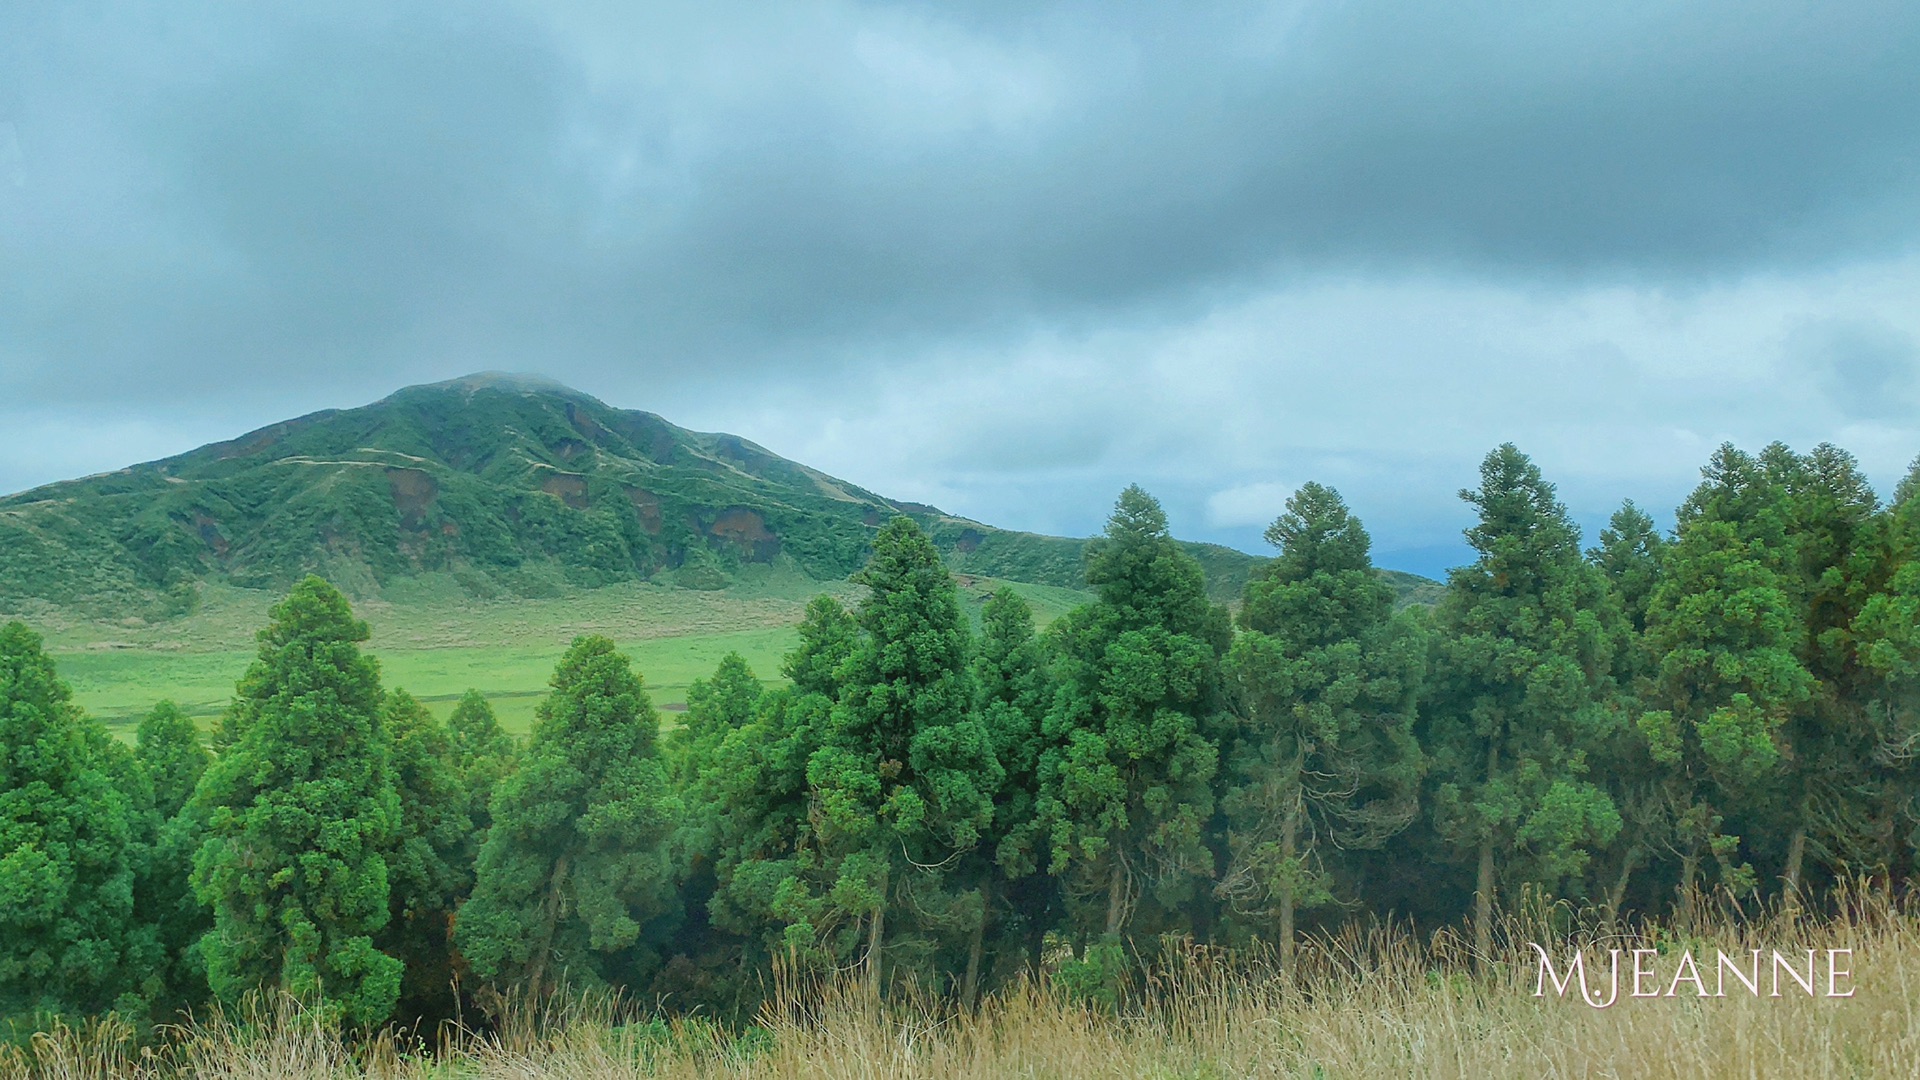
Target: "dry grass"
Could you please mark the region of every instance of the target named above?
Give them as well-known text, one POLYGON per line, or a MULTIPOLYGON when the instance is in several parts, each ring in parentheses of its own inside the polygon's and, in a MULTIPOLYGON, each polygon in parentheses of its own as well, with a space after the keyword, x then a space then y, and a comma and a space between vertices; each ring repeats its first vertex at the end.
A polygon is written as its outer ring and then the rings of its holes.
POLYGON ((1356 930, 1316 941, 1302 952, 1291 983, 1278 977, 1267 958, 1231 960, 1206 950, 1172 950, 1117 1015, 1079 1007, 1038 986, 1021 986, 971 1013, 910 997, 876 1011, 850 990, 828 988, 788 994, 746 1038, 728 1038, 698 1019, 619 1024, 619 1009, 577 1005, 512 1023, 500 1034, 451 1037, 435 1051, 403 1052, 392 1035, 352 1045, 290 1008, 266 1016, 214 1017, 177 1032, 157 1049, 135 1050, 128 1031, 110 1024, 41 1036, 31 1052, 0 1061, 0 1077, 452 1078, 807 1077, 1464 1077, 1912 1077, 1920 1073, 1920 917, 1869 901, 1820 924, 1780 916, 1688 933, 1661 925, 1614 937, 1588 932, 1558 936, 1563 950, 1575 940, 1591 948, 1654 946, 1668 950, 1657 966, 1670 973, 1677 950, 1853 948, 1856 995, 1847 999, 1747 996, 1630 999, 1605 1010, 1534 994, 1538 968, 1524 942, 1543 939, 1545 916, 1508 922, 1505 959, 1486 980, 1470 977, 1456 936, 1419 940, 1394 929, 1356 930))

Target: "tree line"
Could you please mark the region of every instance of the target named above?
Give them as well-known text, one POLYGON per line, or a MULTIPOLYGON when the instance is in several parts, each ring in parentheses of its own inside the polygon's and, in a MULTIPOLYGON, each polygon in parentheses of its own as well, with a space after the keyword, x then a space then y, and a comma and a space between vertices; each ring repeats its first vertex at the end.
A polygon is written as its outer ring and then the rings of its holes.
POLYGON ((1278 553, 1253 572, 1235 613, 1208 600, 1200 567, 1171 537, 1159 503, 1130 486, 1084 559, 1092 601, 1039 630, 1025 601, 1002 588, 973 622, 936 547, 911 519, 897 518, 875 536, 857 606, 815 598, 773 685, 733 654, 690 689, 684 718, 665 732, 640 678, 605 637, 581 637, 564 653, 525 742, 504 733, 482 695, 470 691, 442 722, 402 689, 386 690, 345 597, 310 577, 276 606, 231 706, 207 738, 172 704, 156 705, 129 748, 75 708, 36 635, 19 622, 0 629, 0 1015, 20 1024, 111 1010, 153 1020, 260 990, 291 993, 356 1026, 493 1013, 562 988, 610 987, 668 1007, 746 1016, 782 976, 850 973, 876 996, 907 984, 964 1002, 1042 967, 1071 992, 1107 995, 1143 943, 1168 935, 1227 946, 1269 943, 1285 966, 1301 933, 1372 915, 1471 925, 1478 955, 1489 955, 1494 913, 1530 894, 1588 906, 1608 919, 1803 908, 1841 879, 1901 889, 1913 878, 1920 829, 1920 462, 1883 506, 1849 454, 1826 444, 1802 455, 1776 443, 1756 455, 1721 446, 1667 536, 1628 501, 1588 550, 1550 482, 1511 444, 1489 453, 1471 490, 1473 562, 1450 572, 1442 601, 1396 611, 1362 525, 1332 488, 1303 485, 1265 534, 1278 553))

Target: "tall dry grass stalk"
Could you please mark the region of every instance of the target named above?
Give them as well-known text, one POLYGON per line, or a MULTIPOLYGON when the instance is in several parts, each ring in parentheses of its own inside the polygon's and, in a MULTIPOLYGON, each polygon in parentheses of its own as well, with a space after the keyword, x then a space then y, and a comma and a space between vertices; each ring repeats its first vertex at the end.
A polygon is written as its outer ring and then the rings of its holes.
POLYGON ((854 983, 787 983, 756 1029, 734 1037, 697 1018, 644 1020, 617 1000, 571 999, 521 1011, 496 1034, 453 1034, 430 1050, 393 1035, 352 1043, 292 1006, 211 1017, 178 1030, 154 1049, 136 1050, 131 1029, 109 1022, 78 1030, 59 1028, 0 1060, 0 1077, 445 1078, 674 1078, 1327 1077, 1914 1077, 1920 1068, 1920 917, 1868 892, 1841 897, 1838 917, 1818 922, 1775 911, 1744 922, 1681 928, 1660 924, 1612 930, 1563 907, 1533 906, 1504 922, 1494 976, 1475 979, 1467 948, 1455 933, 1419 939, 1399 926, 1356 927, 1304 940, 1289 974, 1268 955, 1172 947, 1154 957, 1114 1011, 1066 1003, 1045 985, 1021 984, 971 1012, 908 991, 876 1007, 854 983), (1562 955, 1577 944, 1603 959, 1608 948, 1660 947, 1659 971, 1668 976, 1679 952, 1853 948, 1855 997, 1760 996, 1629 998, 1601 1011, 1569 998, 1535 997, 1538 969, 1533 940, 1562 955))

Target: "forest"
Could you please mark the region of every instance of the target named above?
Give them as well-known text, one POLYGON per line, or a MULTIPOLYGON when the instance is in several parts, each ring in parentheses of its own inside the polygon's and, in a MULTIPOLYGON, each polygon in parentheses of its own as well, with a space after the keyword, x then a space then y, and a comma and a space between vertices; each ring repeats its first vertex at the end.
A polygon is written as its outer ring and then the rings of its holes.
POLYGON ((1905 896, 1920 844, 1920 464, 1884 503, 1841 448, 1716 450, 1668 535, 1628 501, 1589 548, 1540 468, 1511 444, 1488 453, 1470 490, 1472 562, 1451 571, 1438 604, 1400 607, 1372 564, 1368 532, 1334 489, 1306 483, 1265 533, 1273 547, 1231 607, 1210 601, 1203 572, 1149 493, 1130 486, 1083 558, 1092 601, 1039 629, 1021 597, 1003 590, 970 620, 939 548, 912 518, 896 517, 875 535, 852 607, 819 597, 777 674, 730 656, 689 692, 687 712, 663 723, 642 677, 605 637, 579 637, 558 664, 529 739, 508 736, 478 693, 441 719, 383 676, 345 595, 317 576, 293 586, 258 635, 259 653, 211 732, 159 701, 127 746, 74 706, 37 634, 19 621, 0 629, 0 1014, 8 1040, 110 1014, 139 1030, 277 993, 350 1032, 498 1024, 521 1004, 604 990, 662 1016, 700 1016, 739 1030, 798 978, 837 977, 857 996, 938 1000, 964 1011, 1044 976, 1052 991, 1095 1010, 1119 1008, 1147 957, 1170 942, 1262 957, 1291 978, 1303 943, 1382 923, 1460 933, 1467 965, 1486 978, 1509 947, 1501 919, 1529 905, 1576 925, 1728 925, 1781 916, 1818 923, 1861 891, 1905 896))

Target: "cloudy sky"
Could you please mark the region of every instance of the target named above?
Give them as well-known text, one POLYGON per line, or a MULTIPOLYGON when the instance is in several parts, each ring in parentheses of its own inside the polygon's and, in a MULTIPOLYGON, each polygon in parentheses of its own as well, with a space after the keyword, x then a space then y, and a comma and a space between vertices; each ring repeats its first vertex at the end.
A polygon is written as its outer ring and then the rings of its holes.
POLYGON ((690 427, 733 432, 862 485, 1002 525, 1078 535, 1096 532, 1120 486, 1138 480, 1165 500, 1177 532, 1260 551, 1259 531, 1302 480, 1333 483, 1370 523, 1382 564, 1431 573, 1460 560, 1467 509, 1455 496, 1488 448, 1509 439, 1534 456, 1586 524, 1630 496, 1667 519, 1717 443, 1842 444, 1889 490, 1920 447, 1920 7, 1910 3, 1313 2, 1309 3, 472 3, 0 5, 0 492, 151 459, 313 409, 363 404, 404 385, 488 369, 538 372, 690 427))

